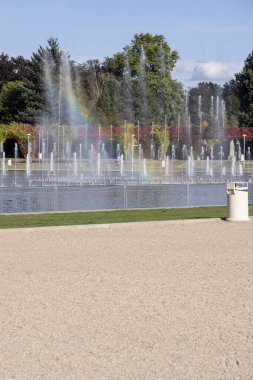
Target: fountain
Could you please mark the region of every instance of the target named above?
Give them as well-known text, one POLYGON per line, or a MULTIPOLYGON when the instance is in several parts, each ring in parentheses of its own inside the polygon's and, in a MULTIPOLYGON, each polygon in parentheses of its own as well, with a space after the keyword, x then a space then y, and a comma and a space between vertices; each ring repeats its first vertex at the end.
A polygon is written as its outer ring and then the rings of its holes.
POLYGON ((143 46, 141 46, 140 56, 139 73, 139 79, 140 99, 140 104, 141 114, 142 120, 147 120, 149 111, 148 108, 147 92, 146 81, 146 66, 145 68, 146 56, 145 51, 143 46))
POLYGON ((97 156, 97 176, 99 179, 101 172, 101 160, 100 153, 98 153, 97 156))
POLYGON ((194 161, 192 156, 190 155, 189 154, 187 161, 188 159, 188 175, 189 179, 193 179, 192 178, 194 174, 194 161))
MULTIPOLYGON (((66 192, 81 186, 80 192, 95 189, 99 192, 106 187, 107 197, 113 205, 120 188, 130 186, 133 192, 134 186, 148 185, 149 188, 139 187, 140 200, 157 185, 174 186, 177 196, 181 198, 180 187, 191 184, 220 184, 232 179, 247 179, 252 173, 253 169, 250 165, 251 155, 249 146, 246 155, 247 161, 241 164, 241 142, 231 139, 229 143, 229 155, 224 144, 225 117, 226 111, 224 102, 219 95, 209 97, 209 104, 201 93, 196 97, 195 114, 192 118, 189 110, 190 92, 186 90, 182 113, 178 113, 175 117, 174 123, 165 116, 160 130, 164 137, 157 143, 156 122, 145 125, 144 120, 151 119, 146 90, 146 63, 145 51, 141 47, 140 58, 140 75, 136 84, 139 88, 142 112, 141 119, 133 122, 130 129, 127 119, 119 127, 115 125, 104 126, 99 123, 91 123, 78 98, 78 94, 71 79, 71 69, 67 55, 63 54, 56 89, 53 79, 53 68, 50 62, 45 61, 45 80, 47 100, 55 110, 53 117, 45 113, 39 129, 39 135, 35 155, 31 140, 28 138, 27 154, 23 162, 23 171, 19 170, 21 161, 18 157, 18 144, 14 145, 14 168, 6 169, 6 160, 3 143, 0 144, 1 158, 1 186, 14 186, 24 189, 28 186, 36 188, 44 187, 50 194, 50 185, 56 193, 58 188, 66 192), (206 137, 206 111, 205 104, 208 104, 210 115, 211 125, 215 124, 217 136, 211 140, 206 137)), ((132 83, 129 63, 125 62, 126 66, 124 73, 125 105, 129 119, 133 117, 131 90, 132 83)), ((134 197, 138 198, 137 189, 134 197)), ((72 194, 70 200, 75 201, 72 194)))
POLYGON ((143 177, 146 178, 147 176, 147 169, 146 164, 146 160, 144 157, 143 162, 143 177))
POLYGON ((76 152, 74 152, 73 157, 74 157, 73 172, 74 176, 77 177, 77 156, 76 152))
POLYGON ((6 175, 6 170, 7 172, 6 168, 5 153, 3 150, 2 155, 2 175, 6 175))
POLYGON ((213 119, 214 115, 214 97, 212 94, 211 99, 210 114, 211 121, 213 119))
POLYGON ((120 156, 120 177, 123 178, 124 176, 124 158, 122 153, 120 156))
POLYGON ((52 150, 50 157, 50 173, 53 174, 54 172, 54 153, 52 150))
POLYGON ((233 139, 232 139, 229 144, 229 157, 227 158, 232 159, 235 157, 235 147, 233 139))
POLYGON ((247 149, 247 155, 246 153, 247 160, 251 160, 251 150, 249 146, 247 149))
POLYGON ((202 97, 200 94, 198 97, 198 112, 199 122, 200 132, 200 136, 202 136, 202 107, 201 109, 202 105, 202 97))
POLYGON ((208 156, 207 155, 206 164, 206 174, 209 175, 210 175, 210 161, 208 156))
POLYGON ((220 153, 219 151, 220 159, 220 168, 221 176, 224 176, 225 174, 226 169, 223 167, 223 159, 224 155, 223 148, 224 147, 220 146, 220 153))
POLYGON ((236 160, 235 162, 235 156, 233 156, 231 162, 231 176, 234 177, 235 175, 235 164, 236 160))
POLYGON ((26 172, 27 176, 30 176, 31 174, 31 158, 29 154, 27 154, 26 159, 26 172))

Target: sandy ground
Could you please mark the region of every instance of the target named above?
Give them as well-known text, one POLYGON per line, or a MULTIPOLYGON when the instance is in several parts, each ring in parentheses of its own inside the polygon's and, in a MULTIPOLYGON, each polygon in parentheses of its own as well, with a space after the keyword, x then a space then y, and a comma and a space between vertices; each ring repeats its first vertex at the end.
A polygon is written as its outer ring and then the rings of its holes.
POLYGON ((1 274, 0 293, 0 379, 104 379, 150 380, 232 379, 253 380, 253 221, 232 223, 216 220, 194 222, 165 222, 95 226, 5 230, 0 230, 0 270, 1 274))

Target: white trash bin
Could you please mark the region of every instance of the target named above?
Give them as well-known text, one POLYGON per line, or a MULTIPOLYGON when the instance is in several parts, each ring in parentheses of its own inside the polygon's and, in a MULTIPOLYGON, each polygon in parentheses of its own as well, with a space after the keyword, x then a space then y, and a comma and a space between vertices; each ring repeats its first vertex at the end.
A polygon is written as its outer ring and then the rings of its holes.
POLYGON ((227 221, 247 221, 251 219, 249 219, 248 210, 248 183, 246 182, 228 182, 227 185, 227 196, 228 214, 227 221))

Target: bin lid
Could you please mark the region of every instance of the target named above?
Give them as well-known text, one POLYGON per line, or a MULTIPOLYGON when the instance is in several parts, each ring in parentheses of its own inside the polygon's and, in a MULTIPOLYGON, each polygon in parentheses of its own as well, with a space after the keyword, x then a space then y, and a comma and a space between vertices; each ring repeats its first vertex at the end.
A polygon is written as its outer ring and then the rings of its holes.
POLYGON ((227 185, 227 190, 248 190, 248 182, 228 182, 227 185))

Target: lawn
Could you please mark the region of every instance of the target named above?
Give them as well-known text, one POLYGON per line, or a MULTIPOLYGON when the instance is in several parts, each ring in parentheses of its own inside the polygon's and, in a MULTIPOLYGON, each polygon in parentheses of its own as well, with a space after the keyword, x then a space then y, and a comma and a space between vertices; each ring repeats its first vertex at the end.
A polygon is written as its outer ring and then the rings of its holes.
MULTIPOLYGON (((227 214, 227 207, 224 206, 210 207, 177 208, 165 209, 147 209, 125 210, 77 212, 61 213, 33 214, 4 215, 0 215, 0 228, 17 228, 34 227, 57 226, 75 225, 96 224, 118 223, 127 222, 159 221, 170 220, 196 219, 205 218, 226 218, 227 214)), ((253 205, 249 207, 249 214, 253 216, 253 205)))

